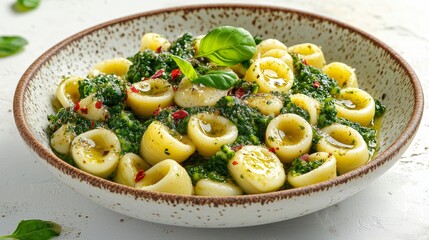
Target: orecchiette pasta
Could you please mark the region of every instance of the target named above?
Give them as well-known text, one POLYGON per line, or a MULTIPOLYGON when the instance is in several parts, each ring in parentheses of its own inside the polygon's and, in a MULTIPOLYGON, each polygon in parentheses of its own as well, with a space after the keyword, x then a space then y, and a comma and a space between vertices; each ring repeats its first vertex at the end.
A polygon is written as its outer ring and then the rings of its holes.
POLYGON ((143 160, 139 155, 132 153, 126 153, 126 154, 122 156, 117 167, 113 180, 118 183, 134 187, 135 185, 136 176, 140 170, 144 170, 145 171, 149 169, 150 165, 143 160))
POLYGON ((133 112, 136 115, 140 117, 147 117, 153 114, 154 111, 159 108, 163 108, 169 106, 173 104, 173 95, 174 95, 172 86, 165 80, 157 78, 138 82, 133 84, 127 88, 127 98, 126 102, 133 112))
POLYGON ((248 194, 254 194, 275 191, 282 187, 286 180, 286 175, 282 164, 275 154, 263 147, 259 146, 246 146, 236 152, 234 156, 228 163, 228 169, 232 176, 240 187, 248 194))
POLYGON ((294 78, 293 73, 286 63, 279 59, 271 57, 263 57, 255 60, 246 72, 244 79, 247 81, 257 83, 259 86, 259 92, 265 93, 269 93, 272 91, 277 91, 286 93, 290 90, 293 84, 294 78))
POLYGON ((212 113, 201 113, 192 116, 189 121, 187 127, 188 136, 195 145, 197 150, 199 154, 205 157, 209 157, 213 155, 220 150, 222 145, 229 144, 233 143, 236 140, 238 133, 237 127, 230 121, 226 118, 212 113))
POLYGON ((262 93, 255 95, 251 95, 245 99, 248 105, 254 108, 256 108, 262 113, 266 115, 271 115, 276 116, 280 114, 281 109, 283 106, 283 102, 277 97, 271 94, 262 93))
POLYGON ((221 182, 215 181, 208 179, 200 179, 196 184, 194 188, 194 191, 195 195, 208 196, 228 196, 241 195, 243 194, 243 190, 235 184, 231 182, 221 182))
POLYGON ((302 43, 304 44, 299 44, 289 47, 287 51, 298 54, 306 61, 308 65, 321 69, 326 63, 323 52, 322 52, 321 48, 314 44, 310 43, 302 43))
POLYGON ((174 100, 177 105, 181 107, 186 107, 209 106, 214 106, 219 99, 227 95, 228 91, 205 86, 201 84, 192 84, 188 78, 184 78, 180 83, 174 95, 174 100))
POLYGON ((164 51, 168 50, 171 44, 167 39, 163 37, 159 34, 155 33, 147 33, 145 34, 144 34, 141 40, 140 51, 148 50, 157 51, 159 47, 160 48, 164 51))
POLYGON ((58 130, 53 133, 51 137, 51 147, 57 152, 63 154, 68 154, 70 151, 71 142, 72 142, 75 136, 73 132, 69 130, 69 124, 64 124, 66 125, 61 126, 58 130))
POLYGON ((336 169, 336 161, 335 156, 331 154, 326 152, 317 152, 310 155, 309 156, 307 161, 323 161, 322 165, 311 171, 307 173, 294 175, 291 171, 288 172, 287 179, 290 184, 294 187, 302 187, 329 180, 334 178, 337 176, 336 169))
POLYGON ((78 101, 80 96, 78 88, 78 82, 82 80, 84 78, 80 77, 79 77, 74 76, 63 79, 57 88, 56 92, 56 96, 59 101, 64 108, 68 108, 74 106, 74 104, 78 101))
POLYGON ((73 159, 79 168, 98 177, 106 178, 113 174, 119 162, 121 149, 119 140, 113 131, 101 128, 99 129, 95 129, 81 134, 75 137, 71 145, 71 151, 73 159))
POLYGON ((180 195, 193 195, 193 187, 191 179, 185 169, 178 163, 175 160, 167 159, 158 163, 145 172, 143 179, 137 182, 135 186, 138 188, 151 191, 179 194, 180 195))
POLYGON ((358 84, 357 79, 355 72, 355 70, 349 66, 343 63, 339 62, 332 62, 322 68, 322 71, 330 77, 336 80, 340 88, 344 88, 349 87, 358 88, 358 84))
POLYGON ((276 49, 283 50, 287 50, 287 48, 285 44, 276 39, 266 39, 262 41, 257 45, 255 55, 254 53, 253 59, 261 58, 262 55, 271 50, 276 49))
POLYGON ((262 54, 261 58, 268 57, 272 57, 277 58, 285 62, 289 67, 289 68, 293 70, 294 68, 293 63, 293 59, 291 55, 289 54, 287 50, 281 49, 272 49, 262 54))
POLYGON ((183 136, 178 133, 171 130, 158 121, 153 121, 149 126, 143 136, 141 141, 140 154, 145 160, 152 166, 161 161, 167 159, 173 159, 178 162, 181 162, 185 160, 194 153, 196 149, 195 145, 187 136, 183 136))
POLYGON ((79 108, 77 110, 78 113, 85 118, 94 121, 104 121, 108 119, 109 114, 107 110, 102 104, 100 100, 96 98, 94 94, 91 94, 85 98, 81 99, 78 104, 79 104, 79 108))
POLYGON ((369 160, 369 154, 367 146, 362 136, 354 129, 350 127, 344 125, 338 124, 334 124, 329 126, 322 129, 323 134, 321 138, 316 145, 317 151, 324 152, 332 153, 335 157, 337 162, 337 171, 341 174, 348 172, 357 168, 361 166, 369 160))
POLYGON ((353 122, 356 122, 364 126, 368 126, 371 122, 374 117, 375 111, 375 103, 372 97, 366 92, 358 88, 346 88, 341 90, 335 102, 335 106, 337 111, 337 116, 347 119, 353 122))
POLYGON ((312 142, 313 134, 311 125, 303 118, 297 115, 293 114, 281 114, 272 120, 269 124, 267 128, 266 133, 265 142, 267 146, 273 149, 282 162, 286 163, 290 163, 294 158, 298 157, 303 154, 309 152, 312 142))
POLYGON ((128 59, 122 58, 111 58, 113 59, 108 59, 100 62, 95 65, 91 71, 89 75, 91 75, 95 76, 101 74, 114 74, 120 77, 123 77, 127 72, 132 63, 128 59))
POLYGON ((317 120, 319 116, 320 108, 320 103, 316 100, 306 95, 302 94, 294 94, 290 96, 290 98, 291 102, 295 104, 299 107, 302 108, 308 112, 310 118, 309 121, 310 124, 315 125, 317 124, 317 120))

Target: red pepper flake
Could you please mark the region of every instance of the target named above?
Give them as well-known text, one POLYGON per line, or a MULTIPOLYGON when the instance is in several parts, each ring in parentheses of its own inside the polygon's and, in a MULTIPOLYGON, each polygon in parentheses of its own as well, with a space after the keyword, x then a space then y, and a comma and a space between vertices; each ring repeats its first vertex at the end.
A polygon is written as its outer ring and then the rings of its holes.
POLYGON ((141 80, 141 81, 145 81, 151 79, 147 77, 143 77, 141 80))
POLYGON ((231 147, 232 150, 236 152, 237 151, 241 149, 242 149, 243 146, 240 144, 239 145, 231 147))
POLYGON ((244 95, 245 93, 243 88, 242 87, 238 88, 235 92, 235 95, 236 97, 241 99, 244 95))
POLYGON ((155 116, 159 115, 159 114, 161 111, 162 110, 160 105, 159 104, 156 110, 154 110, 153 115, 155 116))
POLYGON ((308 63, 306 59, 302 59, 302 62, 303 64, 308 66, 308 63))
POLYGON ((98 109, 101 109, 102 107, 102 101, 100 100, 95 103, 95 107, 98 109))
POLYGON ((153 79, 154 79, 158 78, 162 76, 164 72, 164 69, 162 69, 158 70, 153 76, 150 77, 153 79))
POLYGON ((175 111, 172 115, 173 119, 176 120, 182 119, 188 116, 189 115, 185 110, 181 109, 182 110, 175 111))
POLYGON ((171 80, 173 81, 178 77, 182 75, 182 74, 179 68, 175 69, 173 69, 171 73, 171 80))
POLYGON ((309 155, 307 154, 305 154, 301 156, 300 159, 304 161, 309 161, 309 155))
POLYGON ((95 122, 93 121, 91 121, 90 129, 93 129, 95 125, 95 122))
POLYGON ((313 87, 315 88, 319 88, 320 87, 320 83, 317 81, 313 83, 313 87))
POLYGON ((279 147, 272 147, 268 149, 269 151, 275 153, 278 149, 279 151, 279 147))
POLYGON ((239 163, 237 161, 233 161, 232 164, 233 165, 237 165, 239 163))
POLYGON ((77 100, 74 107, 74 111, 78 111, 80 108, 79 100, 78 102, 77 100))
POLYGON ((159 53, 162 51, 162 46, 159 46, 156 50, 156 51, 154 52, 159 53))
POLYGON ((146 174, 144 170, 142 169, 143 170, 139 170, 136 175, 135 178, 135 182, 138 182, 144 178, 146 174))
POLYGON ((131 91, 135 93, 139 93, 139 91, 135 86, 131 86, 130 89, 131 91))
POLYGON ((84 114, 88 114, 88 108, 87 107, 83 107, 79 109, 81 110, 80 111, 84 114))

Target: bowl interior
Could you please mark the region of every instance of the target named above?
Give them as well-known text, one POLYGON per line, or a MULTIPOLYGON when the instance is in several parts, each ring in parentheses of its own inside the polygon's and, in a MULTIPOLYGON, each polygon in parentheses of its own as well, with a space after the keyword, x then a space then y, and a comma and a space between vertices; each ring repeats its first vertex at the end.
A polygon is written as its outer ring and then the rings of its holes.
MULTIPOLYGON (((299 43, 310 42, 321 46, 328 63, 334 61, 344 62, 356 69, 359 87, 369 92, 374 98, 379 99, 388 107, 379 133, 380 153, 389 148, 405 130, 416 111, 421 111, 422 105, 421 89, 413 72, 404 61, 386 46, 363 32, 338 22, 313 15, 291 10, 266 7, 238 6, 220 6, 192 7, 185 9, 170 9, 166 11, 156 11, 128 17, 103 24, 74 35, 55 46, 37 60, 24 75, 17 90, 17 96, 22 96, 22 102, 16 103, 23 112, 23 122, 30 132, 25 129, 20 131, 27 143, 49 162, 61 161, 51 152, 46 129, 48 124, 47 115, 54 113, 53 101, 56 88, 62 76, 76 75, 85 76, 94 64, 102 60, 114 57, 130 57, 138 51, 142 34, 148 32, 157 32, 172 40, 187 31, 195 35, 204 34, 214 27, 222 25, 231 25, 245 28, 254 35, 259 35, 265 38, 277 38, 288 46, 299 43)), ((420 120, 419 116, 412 129, 414 132, 420 120)), ((383 161, 377 157, 374 161, 383 161)))

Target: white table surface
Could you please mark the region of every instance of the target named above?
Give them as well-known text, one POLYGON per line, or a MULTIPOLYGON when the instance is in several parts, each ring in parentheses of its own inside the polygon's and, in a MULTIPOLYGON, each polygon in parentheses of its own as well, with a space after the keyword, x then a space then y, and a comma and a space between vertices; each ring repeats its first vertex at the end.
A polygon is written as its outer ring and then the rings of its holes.
MULTIPOLYGON (((362 191, 346 200, 329 208, 298 218, 286 221, 262 226, 230 229, 197 229, 169 226, 140 221, 105 209, 78 194, 59 181, 32 156, 19 135, 14 122, 12 110, 12 101, 16 84, 27 67, 46 50, 63 39, 84 29, 111 19, 149 10, 174 6, 185 5, 179 1, 163 0, 42 0, 38 10, 22 14, 15 13, 11 9, 14 0, 0 0, 0 35, 22 35, 29 41, 29 45, 19 54, 11 57, 0 59, 0 236, 12 232, 20 220, 36 218, 54 221, 62 225, 64 229, 59 239, 243 239, 406 239, 429 239, 429 128, 428 115, 424 114, 422 124, 416 137, 410 147, 396 164, 385 174, 362 191)), ((254 0, 250 3, 276 5, 304 10, 332 17, 360 28, 382 40, 404 57, 417 73, 425 91, 429 95, 429 1, 419 0, 346 1, 334 0, 319 1, 303 0, 266 0, 262 1, 254 0)), ((186 1, 186 5, 222 1, 193 0, 186 1)), ((251 1, 230 1, 228 2, 247 3, 251 1)))

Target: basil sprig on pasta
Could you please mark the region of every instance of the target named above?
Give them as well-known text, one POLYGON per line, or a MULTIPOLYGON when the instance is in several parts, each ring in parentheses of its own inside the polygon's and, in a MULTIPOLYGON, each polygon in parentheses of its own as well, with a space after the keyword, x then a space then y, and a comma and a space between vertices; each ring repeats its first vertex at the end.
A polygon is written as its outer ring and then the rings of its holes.
POLYGON ((232 66, 247 60, 251 59, 256 51, 256 46, 254 38, 246 29, 229 26, 223 26, 212 29, 207 35, 205 35, 201 40, 199 47, 199 54, 195 57, 205 57, 220 66, 232 66))
POLYGON ((226 90, 230 88, 235 84, 238 79, 236 74, 230 70, 211 70, 207 71, 204 75, 199 75, 193 67, 189 62, 177 56, 172 55, 173 59, 179 67, 181 71, 186 77, 190 79, 192 83, 196 84, 199 83, 209 87, 218 88, 216 89, 226 90))

